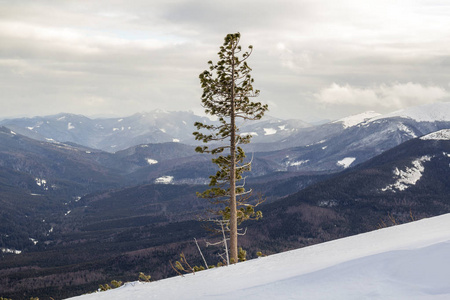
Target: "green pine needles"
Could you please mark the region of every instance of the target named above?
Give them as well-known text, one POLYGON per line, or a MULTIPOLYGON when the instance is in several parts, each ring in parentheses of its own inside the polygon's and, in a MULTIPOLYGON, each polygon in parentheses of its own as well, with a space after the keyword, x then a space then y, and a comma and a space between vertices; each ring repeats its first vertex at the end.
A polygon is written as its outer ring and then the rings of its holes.
POLYGON ((214 212, 225 220, 229 220, 230 242, 230 256, 233 261, 238 261, 237 234, 238 224, 249 219, 257 219, 262 216, 261 212, 256 212, 253 205, 249 204, 248 200, 252 190, 246 190, 244 173, 251 170, 251 162, 245 163, 245 154, 240 145, 249 143, 251 138, 249 134, 239 134, 239 129, 237 125, 247 120, 260 120, 269 106, 251 100, 259 95, 260 91, 253 88, 253 79, 250 73, 252 69, 248 66, 247 61, 253 51, 253 47, 249 46, 247 51, 243 51, 240 45, 240 33, 227 34, 218 54, 220 60, 216 63, 209 61, 209 69, 201 73, 199 77, 203 91, 201 100, 206 113, 218 117, 219 125, 209 125, 198 122, 194 123, 198 131, 193 133, 196 139, 205 143, 213 143, 213 146, 200 146, 195 149, 200 153, 209 153, 215 156, 212 160, 219 168, 216 174, 210 176, 210 189, 198 194, 199 197, 205 198, 216 204, 222 204, 222 208, 214 212))

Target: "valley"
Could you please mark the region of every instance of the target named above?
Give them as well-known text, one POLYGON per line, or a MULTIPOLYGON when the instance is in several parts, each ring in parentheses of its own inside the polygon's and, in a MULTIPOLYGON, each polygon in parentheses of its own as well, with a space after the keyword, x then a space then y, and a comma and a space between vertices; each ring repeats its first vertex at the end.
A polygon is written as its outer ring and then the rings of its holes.
MULTIPOLYGON (((192 238, 199 240, 208 261, 216 264, 219 248, 206 248, 204 241, 218 239, 204 229, 205 222, 198 221, 211 204, 195 195, 207 188, 208 177, 216 171, 209 155, 195 154, 195 142, 192 136, 194 122, 203 119, 191 112, 154 112, 113 119, 91 119, 83 116, 64 114, 54 116, 0 121, 0 187, 1 223, 0 296, 16 299, 35 296, 58 299, 96 290, 98 286, 114 279, 123 281, 136 280, 139 272, 150 273, 153 279, 160 279, 176 275, 168 262, 178 260, 181 251, 185 253, 193 264, 202 264, 192 238)), ((249 259, 256 257, 256 251, 271 254, 450 212, 450 175, 450 103, 444 102, 411 109, 388 115, 364 114, 320 125, 313 126, 297 120, 282 120, 270 117, 241 128, 241 132, 253 134, 252 143, 245 145, 247 159, 252 161, 252 172, 248 173, 246 184, 264 197, 266 201, 260 206, 264 216, 260 221, 244 223, 248 233, 239 240, 249 259)))

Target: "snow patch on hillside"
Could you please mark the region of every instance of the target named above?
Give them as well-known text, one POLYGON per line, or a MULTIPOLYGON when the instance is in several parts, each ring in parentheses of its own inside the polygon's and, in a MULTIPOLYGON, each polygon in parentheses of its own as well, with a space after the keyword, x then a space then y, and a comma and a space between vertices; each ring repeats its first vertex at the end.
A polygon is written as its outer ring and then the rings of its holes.
POLYGON ((0 248, 2 252, 2 253, 17 254, 21 254, 22 252, 23 251, 13 249, 5 248, 0 248))
POLYGON ((169 184, 173 182, 174 177, 172 176, 164 176, 157 178, 155 181, 155 183, 160 184, 169 184))
POLYGON ((310 144, 309 144, 304 147, 309 147, 319 144, 325 143, 327 140, 323 140, 310 144))
POLYGON ((322 200, 318 202, 318 206, 321 207, 334 207, 338 205, 338 202, 335 200, 322 200))
POLYGON ((309 160, 300 160, 302 161, 297 161, 289 163, 289 166, 300 166, 309 162, 309 160))
POLYGON ((277 133, 277 130, 273 128, 263 128, 263 129, 265 133, 265 135, 272 135, 277 133))
POLYGON ((46 179, 36 178, 35 177, 35 181, 37 185, 41 187, 45 190, 48 190, 47 181, 46 179))
POLYGON ((258 136, 258 133, 256 132, 245 132, 238 134, 243 137, 247 136, 248 135, 254 136, 258 136))
POLYGON ((72 125, 73 124, 69 122, 67 125, 67 129, 70 130, 72 130, 76 128, 72 125))
POLYGON ((403 132, 407 134, 413 138, 416 138, 417 136, 411 129, 402 123, 401 122, 398 126, 398 129, 403 132))
POLYGON ((422 176, 424 169, 423 162, 432 160, 430 156, 422 156, 422 157, 412 162, 412 167, 408 167, 403 171, 396 168, 393 172, 397 180, 394 184, 391 184, 381 190, 384 192, 389 190, 395 192, 395 190, 402 191, 417 183, 417 182, 422 176))
POLYGON ((150 158, 146 158, 147 163, 150 165, 157 164, 158 162, 159 161, 150 158))
POLYGON ((342 167, 345 168, 347 168, 357 159, 353 157, 345 157, 344 159, 340 160, 336 163, 337 165, 342 167))
POLYGON ((367 120, 382 115, 373 111, 368 111, 363 113, 354 115, 334 121, 333 123, 342 123, 343 127, 346 128, 352 127, 364 122, 367 120))
POLYGON ((450 129, 442 129, 444 130, 437 131, 426 135, 420 138, 422 140, 450 140, 450 129))

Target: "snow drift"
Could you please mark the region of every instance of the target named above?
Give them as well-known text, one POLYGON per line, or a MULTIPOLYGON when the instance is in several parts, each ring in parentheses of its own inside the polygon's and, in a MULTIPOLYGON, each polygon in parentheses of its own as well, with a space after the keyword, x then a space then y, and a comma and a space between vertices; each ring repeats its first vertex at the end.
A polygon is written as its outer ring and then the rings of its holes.
POLYGON ((176 277, 149 283, 133 282, 114 290, 71 298, 79 300, 106 299, 257 299, 384 299, 450 299, 450 221, 450 214, 392 227, 274 255, 245 262, 236 265, 200 272, 182 277, 176 277))

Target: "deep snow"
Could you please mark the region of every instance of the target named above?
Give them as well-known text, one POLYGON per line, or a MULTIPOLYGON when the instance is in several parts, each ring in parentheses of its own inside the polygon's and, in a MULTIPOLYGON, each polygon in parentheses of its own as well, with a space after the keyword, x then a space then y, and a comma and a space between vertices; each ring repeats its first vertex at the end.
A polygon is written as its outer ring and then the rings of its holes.
POLYGON ((378 230, 371 232, 244 262, 236 265, 200 272, 182 277, 176 277, 149 283, 133 282, 114 290, 71 298, 79 300, 106 299, 166 299, 256 299, 260 300, 271 299, 346 299, 450 299, 450 214, 378 230))

